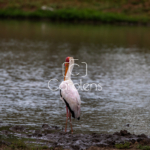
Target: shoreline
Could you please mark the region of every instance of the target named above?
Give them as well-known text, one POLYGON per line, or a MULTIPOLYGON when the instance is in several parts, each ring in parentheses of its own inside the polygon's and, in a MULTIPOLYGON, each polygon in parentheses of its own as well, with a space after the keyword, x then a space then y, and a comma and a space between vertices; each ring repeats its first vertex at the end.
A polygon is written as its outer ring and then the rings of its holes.
POLYGON ((103 24, 122 25, 146 26, 150 26, 150 18, 148 17, 136 17, 128 16, 124 14, 106 13, 100 12, 100 11, 85 9, 78 10, 76 9, 61 9, 53 11, 45 10, 39 10, 41 9, 32 12, 28 11, 28 12, 20 10, 21 9, 1 9, 0 12, 0 17, 1 21, 2 19, 29 20, 34 20, 38 21, 45 20, 53 22, 59 22, 81 24, 92 24, 96 25, 103 24))
POLYGON ((1 0, 0 3, 0 18, 12 18, 21 19, 45 19, 53 21, 60 21, 64 22, 66 21, 71 22, 75 22, 79 23, 82 22, 87 23, 91 22, 94 24, 100 23, 105 24, 105 23, 109 24, 113 24, 118 23, 116 24, 139 25, 150 25, 150 0, 143 1, 135 0, 93 0, 95 1, 89 0, 85 0, 81 1, 77 0, 64 0, 66 1, 58 0, 55 1, 51 0, 47 1, 39 0, 26 1, 10 0, 4 1, 6 0, 1 0))
POLYGON ((72 134, 69 132, 65 133, 64 130, 57 126, 50 126, 47 124, 43 124, 42 127, 36 127, 24 125, 12 125, 1 123, 0 124, 0 149, 4 149, 5 148, 10 149, 14 148, 21 149, 49 149, 53 150, 55 149, 59 150, 66 149, 75 150, 84 149, 88 150, 97 149, 114 149, 142 149, 149 150, 150 148, 150 137, 149 137, 144 134, 138 135, 132 134, 125 130, 122 130, 118 132, 116 132, 112 134, 102 134, 96 133, 86 134, 76 133, 72 134))

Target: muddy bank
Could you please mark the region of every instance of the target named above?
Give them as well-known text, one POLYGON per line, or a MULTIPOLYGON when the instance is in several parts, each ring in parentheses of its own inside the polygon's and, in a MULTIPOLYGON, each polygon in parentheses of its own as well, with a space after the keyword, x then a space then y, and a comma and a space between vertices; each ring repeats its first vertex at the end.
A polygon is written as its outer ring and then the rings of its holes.
POLYGON ((135 135, 130 133, 125 130, 120 131, 113 134, 99 134, 95 133, 89 134, 72 134, 69 132, 65 133, 64 130, 56 126, 50 126, 47 124, 43 124, 42 127, 23 126, 17 125, 12 125, 1 123, 0 124, 0 144, 10 145, 13 140, 18 139, 24 139, 25 143, 29 144, 33 143, 37 145, 45 145, 50 148, 50 147, 53 148, 60 147, 64 149, 78 150, 87 149, 91 147, 91 146, 98 147, 110 147, 114 148, 117 143, 122 143, 129 142, 132 144, 139 142, 137 143, 148 145, 150 144, 150 138, 144 134, 139 135, 135 135))

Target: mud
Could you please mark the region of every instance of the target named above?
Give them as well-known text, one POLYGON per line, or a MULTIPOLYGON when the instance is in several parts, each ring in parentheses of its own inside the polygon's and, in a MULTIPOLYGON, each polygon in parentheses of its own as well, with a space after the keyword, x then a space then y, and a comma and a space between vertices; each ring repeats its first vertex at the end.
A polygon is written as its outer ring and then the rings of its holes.
POLYGON ((42 127, 33 127, 29 126, 11 125, 0 123, 0 137, 4 137, 0 139, 0 143, 6 144, 7 145, 11 144, 11 142, 7 142, 7 138, 11 135, 13 135, 13 137, 20 138, 25 138, 27 139, 26 143, 31 143, 31 138, 33 142, 42 145, 46 145, 49 147, 62 147, 65 149, 78 150, 87 149, 92 146, 101 147, 113 147, 118 143, 123 143, 127 141, 132 143, 133 144, 136 142, 144 144, 150 144, 150 138, 148 137, 144 134, 138 135, 132 134, 125 130, 121 130, 120 132, 116 132, 113 134, 99 134, 95 133, 89 134, 72 134, 69 132, 65 133, 64 130, 56 126, 50 126, 47 124, 43 124, 42 127), (33 141, 35 139, 36 141, 33 141))

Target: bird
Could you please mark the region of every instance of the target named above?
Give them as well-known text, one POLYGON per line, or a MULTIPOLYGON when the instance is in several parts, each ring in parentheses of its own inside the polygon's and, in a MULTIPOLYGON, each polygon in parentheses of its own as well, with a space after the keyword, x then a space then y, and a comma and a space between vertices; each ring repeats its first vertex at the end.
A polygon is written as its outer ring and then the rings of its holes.
POLYGON ((59 87, 60 91, 60 97, 62 101, 66 104, 66 121, 65 132, 67 132, 67 127, 68 117, 70 120, 71 133, 73 133, 72 123, 71 120, 71 116, 76 119, 80 120, 81 105, 81 101, 80 96, 78 92, 78 91, 74 85, 72 79, 71 81, 71 76, 74 65, 74 58, 72 57, 66 57, 65 63, 63 64, 65 64, 65 68, 64 81, 62 81, 59 87))

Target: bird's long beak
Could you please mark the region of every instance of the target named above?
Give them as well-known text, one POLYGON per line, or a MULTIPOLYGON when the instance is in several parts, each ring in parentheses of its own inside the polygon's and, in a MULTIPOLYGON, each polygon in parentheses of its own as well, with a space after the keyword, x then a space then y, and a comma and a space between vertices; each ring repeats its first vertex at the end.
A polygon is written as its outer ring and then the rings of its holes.
POLYGON ((69 65, 69 63, 65 63, 65 73, 64 80, 66 80, 66 75, 68 71, 69 65))

